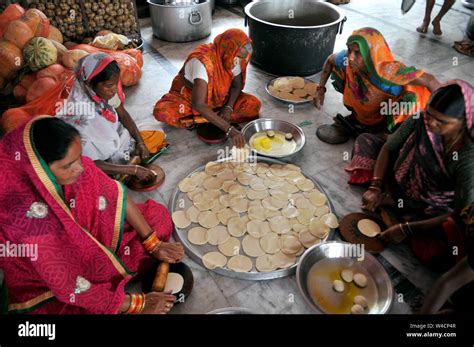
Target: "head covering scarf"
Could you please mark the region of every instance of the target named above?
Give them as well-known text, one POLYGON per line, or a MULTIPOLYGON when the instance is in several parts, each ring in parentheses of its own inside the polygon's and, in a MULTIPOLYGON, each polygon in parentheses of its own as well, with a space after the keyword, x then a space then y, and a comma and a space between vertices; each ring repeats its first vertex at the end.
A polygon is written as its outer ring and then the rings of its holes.
POLYGON ((406 118, 425 107, 431 93, 425 87, 408 85, 413 81, 424 74, 424 70, 418 70, 414 67, 407 67, 402 63, 395 60, 389 47, 383 36, 378 30, 368 27, 355 30, 347 41, 347 45, 357 43, 365 65, 365 71, 353 71, 347 62, 347 51, 340 52, 336 57, 336 65, 332 75, 334 87, 344 95, 344 104, 356 112, 358 120, 367 125, 372 125, 382 121, 381 108, 381 103, 390 99, 394 101, 406 103, 401 105, 409 105, 396 112, 389 112, 382 116, 387 118, 387 129, 391 131, 406 118))
MULTIPOLYGON (((245 86, 247 68, 251 55, 251 40, 241 29, 230 29, 216 37, 212 43, 200 45, 188 56, 179 73, 174 79, 169 93, 155 104, 154 114, 155 118, 168 124, 179 127, 186 127, 188 120, 190 124, 208 122, 192 108, 192 90, 186 86, 184 75, 187 62, 194 58, 199 60, 205 67, 208 76, 207 91, 207 103, 211 109, 215 109, 223 106, 227 99, 234 76, 232 72, 235 60, 241 48, 246 48, 249 54, 246 59, 239 59, 243 83, 245 86)), ((238 99, 234 109, 240 115, 232 121, 237 123, 255 118, 258 114, 261 104, 255 97, 241 93, 240 103, 238 99)))
MULTIPOLYGON (((73 83, 72 89, 65 103, 66 106, 63 110, 66 114, 78 119, 92 117, 98 114, 114 124, 117 120, 117 116, 115 111, 111 105, 105 100, 100 98, 91 86, 91 80, 101 72, 111 63, 115 61, 113 57, 105 53, 100 52, 90 54, 80 59, 76 67, 75 74, 75 79, 73 83), (94 103, 94 109, 85 106, 91 101, 94 103), (81 104, 83 107, 76 107, 81 104)), ((117 92, 121 102, 125 99, 120 79, 119 78, 117 92)))
MULTIPOLYGON (((433 210, 443 210, 448 211, 452 208, 454 199, 454 190, 453 181, 449 174, 445 164, 445 158, 443 142, 441 136, 432 132, 428 125, 426 117, 422 115, 420 121, 418 121, 414 132, 410 135, 402 148, 399 156, 395 163, 394 168, 395 179, 406 196, 416 201, 420 201, 425 203, 433 210)), ((474 103, 474 89, 469 83, 459 80, 453 80, 446 83, 444 86, 455 84, 460 86, 464 97, 466 113, 465 118, 466 129, 472 141, 474 138, 473 117, 474 111, 473 107, 474 103)))

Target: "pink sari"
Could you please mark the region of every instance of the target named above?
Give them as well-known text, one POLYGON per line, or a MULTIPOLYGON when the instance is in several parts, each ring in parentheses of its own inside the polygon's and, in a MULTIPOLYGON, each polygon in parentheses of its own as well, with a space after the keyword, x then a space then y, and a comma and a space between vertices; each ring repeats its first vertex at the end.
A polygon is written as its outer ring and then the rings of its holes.
MULTIPOLYGON (((35 150, 31 135, 35 120, 10 133, 0 141, 0 161, 2 168, 0 179, 0 244, 28 245, 37 246, 37 260, 30 257, 0 257, 0 268, 5 272, 5 279, 9 292, 9 312, 60 313, 117 314, 125 296, 124 286, 138 273, 142 273, 148 268, 152 260, 145 251, 137 234, 125 220, 126 192, 120 183, 111 179, 94 165, 90 159, 82 157, 84 172, 74 184, 62 187, 58 185, 49 168, 35 150)), ((150 200, 138 207, 161 240, 168 240, 172 231, 172 221, 165 207, 150 200)))

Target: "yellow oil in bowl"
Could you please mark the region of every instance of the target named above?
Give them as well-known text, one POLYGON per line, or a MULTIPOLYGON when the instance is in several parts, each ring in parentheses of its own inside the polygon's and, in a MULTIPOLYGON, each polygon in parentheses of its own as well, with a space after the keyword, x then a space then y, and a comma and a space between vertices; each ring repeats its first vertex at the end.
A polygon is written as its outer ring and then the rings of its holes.
POLYGON ((280 131, 262 131, 255 134, 250 138, 250 144, 251 148, 259 153, 270 155, 283 156, 293 154, 297 146, 297 145, 294 139, 289 140, 285 138, 286 134, 280 131))

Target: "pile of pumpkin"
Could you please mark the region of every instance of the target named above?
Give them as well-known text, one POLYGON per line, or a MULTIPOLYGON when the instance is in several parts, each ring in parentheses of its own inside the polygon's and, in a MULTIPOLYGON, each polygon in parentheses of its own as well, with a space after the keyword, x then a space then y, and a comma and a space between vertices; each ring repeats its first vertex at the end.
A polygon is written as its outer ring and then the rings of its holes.
POLYGON ((90 45, 82 44, 67 49, 63 44, 63 37, 60 31, 51 25, 45 14, 37 9, 26 10, 17 4, 11 4, 0 15, 0 93, 6 94, 13 89, 14 96, 21 102, 29 102, 37 98, 61 82, 64 78, 72 73, 79 59, 91 53, 102 51, 109 53, 116 59, 121 69, 121 79, 124 86, 136 85, 141 77, 141 68, 143 64, 143 59, 140 51, 133 49, 118 51, 97 48, 90 45))

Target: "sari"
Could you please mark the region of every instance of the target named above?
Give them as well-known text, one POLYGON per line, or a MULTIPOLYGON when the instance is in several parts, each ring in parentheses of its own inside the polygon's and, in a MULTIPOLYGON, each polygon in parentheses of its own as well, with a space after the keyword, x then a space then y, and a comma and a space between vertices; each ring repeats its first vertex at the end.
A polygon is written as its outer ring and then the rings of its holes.
MULTIPOLYGON (((30 117, 24 118, 30 120, 40 115, 46 115, 57 116, 74 126, 80 131, 85 154, 95 160, 106 160, 112 158, 112 162, 123 163, 125 157, 131 157, 130 152, 135 149, 135 141, 131 137, 128 131, 118 120, 118 116, 115 109, 124 103, 125 99, 121 79, 117 86, 117 93, 112 100, 102 100, 90 86, 91 79, 98 74, 111 63, 115 60, 112 56, 106 53, 99 52, 90 54, 78 61, 75 72, 68 71, 59 77, 60 83, 40 97, 17 109, 30 117)), ((155 153, 166 145, 165 135, 158 122, 156 124, 139 126, 141 136, 150 153, 155 153)), ((17 126, 25 125, 22 117, 21 122, 17 126)))
MULTIPOLYGON (((394 159, 391 163, 393 167, 388 176, 388 187, 393 198, 398 203, 403 201, 403 207, 397 205, 397 212, 404 221, 411 221, 430 218, 449 213, 449 219, 440 227, 427 234, 418 234, 411 237, 409 241, 412 249, 417 256, 424 264, 439 268, 453 266, 454 262, 460 260, 472 246, 466 247, 474 238, 472 231, 474 227, 474 178, 472 174, 474 170, 474 131, 473 123, 474 113, 474 88, 466 82, 459 80, 453 80, 444 85, 459 84, 464 97, 466 113, 465 125, 471 142, 465 144, 457 153, 455 158, 450 154, 446 154, 441 136, 431 131, 423 114, 417 119, 410 118, 389 138, 386 144, 394 159), (453 256, 453 246, 459 252, 453 256)), ((374 135, 364 134, 369 137, 374 135)), ((474 255, 471 249, 470 254, 474 255)))
MULTIPOLYGON (((9 294, 9 313, 114 314, 118 313, 125 296, 124 287, 131 279, 147 270, 154 261, 146 252, 136 232, 125 220, 126 202, 126 192, 122 184, 111 179, 94 165, 94 161, 82 156, 84 171, 74 184, 61 187, 35 148, 32 138, 34 120, 8 134, 0 141, 0 160, 3 170, 0 180, 0 245, 14 246, 19 245, 37 247, 36 257, 25 255, 0 257, 0 267, 4 272, 9 294)), ((150 200, 138 206, 145 218, 161 240, 168 241, 172 231, 172 222, 166 207, 150 200)))
POLYGON ((387 43, 381 33, 375 29, 367 27, 355 30, 347 41, 347 45, 357 43, 367 71, 354 72, 348 64, 347 50, 343 50, 336 55, 335 64, 331 76, 335 89, 343 94, 344 105, 351 111, 358 122, 366 126, 375 126, 385 121, 385 131, 391 132, 408 117, 424 109, 431 94, 427 88, 409 84, 425 73, 413 67, 407 67, 402 63, 395 60, 387 43))
MULTIPOLYGON (((156 103, 153 113, 157 120, 179 128, 186 128, 196 124, 209 122, 192 108, 192 88, 186 85, 184 76, 186 63, 196 57, 205 67, 208 76, 207 103, 211 109, 215 110, 224 106, 229 96, 229 92, 233 78, 232 70, 234 59, 237 55, 241 47, 251 42, 250 38, 242 31, 238 29, 229 29, 215 38, 213 43, 200 45, 188 56, 182 68, 173 81, 170 91, 156 103)), ((231 123, 241 123, 257 118, 261 105, 260 101, 254 96, 242 92, 236 101, 231 117, 231 123)), ((245 85, 248 60, 241 59, 240 64, 243 83, 245 85)))

